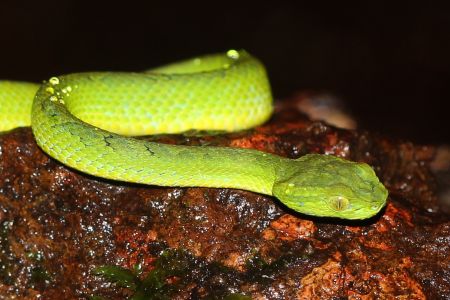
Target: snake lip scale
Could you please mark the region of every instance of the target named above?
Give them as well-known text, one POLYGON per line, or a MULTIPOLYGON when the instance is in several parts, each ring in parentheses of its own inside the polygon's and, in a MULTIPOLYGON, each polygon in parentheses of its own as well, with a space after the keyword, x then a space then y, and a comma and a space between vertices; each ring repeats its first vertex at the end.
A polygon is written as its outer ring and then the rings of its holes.
POLYGON ((263 64, 244 50, 230 50, 225 53, 207 55, 185 60, 140 73, 110 72, 97 72, 70 74, 51 78, 41 85, 20 82, 0 81, 0 132, 21 126, 31 126, 37 143, 47 154, 66 165, 91 175, 116 180, 163 186, 193 186, 242 189, 276 197, 288 207, 300 213, 322 217, 332 217, 346 219, 364 219, 374 216, 384 207, 388 193, 370 166, 364 163, 348 161, 331 155, 309 154, 296 159, 289 159, 256 150, 219 147, 169 145, 136 139, 131 136, 164 133, 180 133, 190 130, 235 131, 254 127, 266 121, 273 114, 272 99, 269 81, 263 64))

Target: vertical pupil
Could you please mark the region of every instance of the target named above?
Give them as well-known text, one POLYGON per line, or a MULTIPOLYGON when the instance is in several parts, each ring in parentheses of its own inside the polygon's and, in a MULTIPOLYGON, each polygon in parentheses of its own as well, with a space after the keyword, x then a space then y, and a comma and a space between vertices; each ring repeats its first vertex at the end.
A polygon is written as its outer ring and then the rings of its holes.
POLYGON ((348 199, 344 197, 340 196, 339 196, 332 198, 332 207, 337 211, 341 211, 347 208, 348 204, 348 199))

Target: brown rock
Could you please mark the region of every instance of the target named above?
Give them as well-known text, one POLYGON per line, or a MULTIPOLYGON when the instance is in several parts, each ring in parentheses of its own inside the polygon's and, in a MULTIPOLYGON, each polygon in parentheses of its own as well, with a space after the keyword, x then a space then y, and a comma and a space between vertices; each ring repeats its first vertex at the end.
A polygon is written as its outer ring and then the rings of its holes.
POLYGON ((369 220, 352 222, 315 218, 294 213, 270 197, 239 190, 199 188, 168 188, 127 184, 90 177, 68 168, 50 158, 37 147, 29 128, 22 128, 0 135, 0 300, 15 297, 22 299, 74 299, 96 296, 119 299, 132 295, 136 289, 173 299, 219 298, 238 293, 258 299, 450 299, 450 220, 437 201, 436 182, 428 166, 434 155, 434 148, 400 141, 395 141, 366 132, 337 129, 318 121, 312 122, 295 109, 299 98, 278 104, 276 113, 270 122, 251 131, 215 136, 162 136, 157 139, 162 142, 195 145, 221 145, 257 149, 293 158, 312 152, 332 154, 371 164, 390 191, 389 204, 380 215, 369 220), (100 266, 119 266, 125 269, 136 269, 135 288, 126 288, 104 276, 94 275, 94 269, 100 266), (150 272, 158 278, 144 289, 140 283, 150 272))

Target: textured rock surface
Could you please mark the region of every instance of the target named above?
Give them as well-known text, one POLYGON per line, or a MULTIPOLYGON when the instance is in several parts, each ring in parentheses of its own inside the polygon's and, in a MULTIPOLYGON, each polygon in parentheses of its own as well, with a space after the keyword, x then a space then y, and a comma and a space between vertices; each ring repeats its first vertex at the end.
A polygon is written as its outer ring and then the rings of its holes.
POLYGON ((42 299, 83 299, 95 296, 111 299, 121 299, 133 295, 136 285, 127 288, 105 276, 95 275, 94 269, 100 266, 116 266, 135 271, 137 286, 150 273, 158 277, 144 290, 158 299, 222 299, 228 295, 229 299, 242 299, 237 294, 250 296, 256 299, 391 299, 449 299, 450 291, 450 220, 440 207, 436 195, 436 183, 428 166, 434 155, 433 147, 416 146, 407 142, 394 141, 365 132, 340 130, 319 122, 312 122, 297 111, 297 98, 278 105, 276 114, 269 123, 251 131, 217 136, 161 136, 152 138, 161 142, 194 145, 222 145, 257 149, 293 158, 312 152, 331 154, 371 164, 390 191, 388 206, 379 216, 362 222, 346 222, 328 219, 319 219, 293 213, 272 198, 240 190, 196 188, 167 188, 133 185, 93 178, 67 168, 47 156, 36 146, 29 128, 21 128, 0 135, 0 298, 42 299))

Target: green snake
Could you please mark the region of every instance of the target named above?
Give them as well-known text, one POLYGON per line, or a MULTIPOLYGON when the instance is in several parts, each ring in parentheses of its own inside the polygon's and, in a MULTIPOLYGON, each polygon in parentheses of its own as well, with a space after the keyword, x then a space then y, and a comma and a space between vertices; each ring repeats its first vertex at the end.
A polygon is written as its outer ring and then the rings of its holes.
POLYGON ((365 219, 377 214, 385 204, 388 192, 368 164, 349 161, 329 155, 309 154, 296 159, 290 159, 256 150, 226 147, 170 145, 137 139, 130 136, 164 133, 180 133, 192 130, 234 131, 252 128, 266 121, 272 114, 272 97, 269 83, 265 69, 261 62, 243 50, 231 50, 225 53, 208 55, 182 61, 141 73, 99 72, 71 74, 52 78, 40 85, 9 81, 0 81, 0 132, 22 126, 31 126, 37 143, 47 154, 66 165, 86 173, 108 179, 161 186, 229 188, 242 189, 276 197, 286 206, 300 213, 308 215, 349 219, 365 219))

